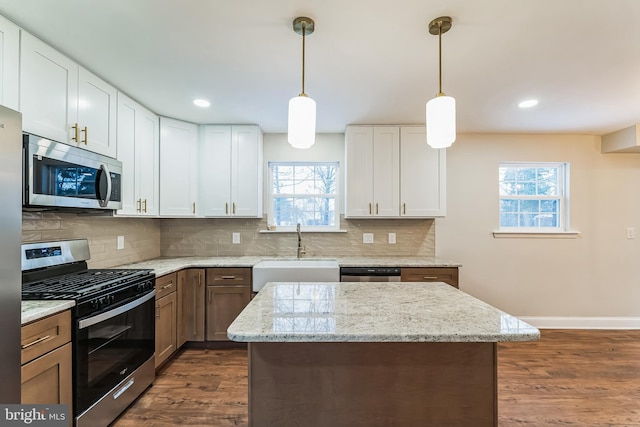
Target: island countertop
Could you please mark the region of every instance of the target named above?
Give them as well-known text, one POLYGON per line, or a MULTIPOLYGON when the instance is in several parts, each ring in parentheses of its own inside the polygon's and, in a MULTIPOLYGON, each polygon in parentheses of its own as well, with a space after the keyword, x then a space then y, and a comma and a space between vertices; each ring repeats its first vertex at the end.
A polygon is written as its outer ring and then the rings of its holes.
POLYGON ((278 282, 267 284, 227 329, 230 340, 242 342, 483 342, 528 341, 538 340, 540 336, 538 329, 472 296, 441 282, 424 283, 404 282, 359 283, 355 282, 329 283, 291 283, 278 282))

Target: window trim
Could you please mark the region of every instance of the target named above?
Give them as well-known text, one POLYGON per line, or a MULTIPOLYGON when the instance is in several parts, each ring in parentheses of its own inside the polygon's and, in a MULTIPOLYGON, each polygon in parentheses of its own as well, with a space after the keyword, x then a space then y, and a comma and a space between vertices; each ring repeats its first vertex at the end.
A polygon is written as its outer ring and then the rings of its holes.
POLYGON ((287 233, 296 232, 296 226, 277 226, 272 222, 274 217, 273 171, 272 167, 275 165, 280 166, 313 166, 330 165, 336 167, 336 190, 334 199, 335 201, 335 216, 334 221, 335 225, 331 226, 307 226, 301 225, 301 232, 345 232, 340 227, 340 176, 341 170, 339 161, 268 161, 268 199, 267 230, 261 231, 267 233, 287 233))
MULTIPOLYGON (((529 238, 542 237, 565 238, 575 238, 581 233, 570 229, 570 162, 524 162, 502 161, 498 163, 498 172, 501 167, 515 167, 520 168, 533 167, 537 168, 544 167, 559 167, 560 174, 559 181, 561 184, 561 195, 557 196, 528 196, 532 199, 538 200, 543 199, 558 199, 560 204, 559 213, 559 227, 500 227, 500 201, 508 196, 504 197, 500 195, 500 179, 498 175, 498 229, 492 232, 494 238, 505 238, 520 237, 529 238)), ((519 199, 525 199, 528 197, 515 197, 519 199)))

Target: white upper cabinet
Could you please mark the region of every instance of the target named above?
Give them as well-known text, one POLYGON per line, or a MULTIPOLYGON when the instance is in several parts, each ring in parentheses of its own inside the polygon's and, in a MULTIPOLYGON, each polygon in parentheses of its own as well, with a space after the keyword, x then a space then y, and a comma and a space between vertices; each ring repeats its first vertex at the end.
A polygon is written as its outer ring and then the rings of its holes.
POLYGON ((418 127, 402 126, 400 130, 400 156, 401 174, 400 183, 401 217, 443 217, 446 213, 446 149, 433 149, 426 144, 426 132, 424 127, 418 127))
POLYGON ((199 155, 199 183, 200 215, 212 217, 262 217, 262 155, 263 149, 262 134, 258 126, 252 125, 210 125, 202 127, 199 155))
POLYGON ((161 116, 160 121, 160 215, 174 217, 194 217, 200 208, 197 202, 198 170, 198 125, 167 118, 161 116))
POLYGON ((345 217, 386 217, 390 218, 399 216, 399 184, 400 180, 399 155, 399 128, 395 126, 348 126, 346 132, 345 146, 346 176, 346 198, 345 217))
POLYGON ((19 110, 19 67, 20 31, 18 27, 4 18, 0 16, 0 104, 15 110, 19 110))
POLYGON ((156 115, 121 93, 118 93, 117 130, 117 158, 123 163, 122 186, 123 209, 117 211, 117 215, 138 216, 155 216, 159 214, 159 119, 156 115))
POLYGON ((22 30, 20 62, 20 110, 23 114, 23 128, 27 132, 68 144, 75 145, 107 156, 116 157, 116 106, 117 90, 67 57, 27 32, 22 30))
POLYGON ((433 150, 426 144, 425 129, 419 126, 361 126, 355 125, 347 127, 345 139, 346 183, 346 201, 345 216, 353 218, 373 218, 377 217, 392 218, 408 217, 423 218, 445 216, 445 158, 446 150, 433 150))
POLYGON ((115 158, 117 149, 116 124, 117 98, 117 90, 112 86, 82 67, 79 67, 78 78, 78 108, 77 123, 80 128, 81 142, 86 149, 115 158))

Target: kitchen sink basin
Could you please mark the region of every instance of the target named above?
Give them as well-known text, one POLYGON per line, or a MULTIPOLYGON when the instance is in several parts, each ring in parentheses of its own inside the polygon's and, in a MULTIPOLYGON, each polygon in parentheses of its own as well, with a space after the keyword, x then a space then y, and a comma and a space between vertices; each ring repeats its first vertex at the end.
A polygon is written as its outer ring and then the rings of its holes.
POLYGON ((337 260, 331 259, 295 259, 278 259, 261 261, 254 265, 253 270, 252 290, 257 293, 268 282, 339 282, 339 266, 337 260))

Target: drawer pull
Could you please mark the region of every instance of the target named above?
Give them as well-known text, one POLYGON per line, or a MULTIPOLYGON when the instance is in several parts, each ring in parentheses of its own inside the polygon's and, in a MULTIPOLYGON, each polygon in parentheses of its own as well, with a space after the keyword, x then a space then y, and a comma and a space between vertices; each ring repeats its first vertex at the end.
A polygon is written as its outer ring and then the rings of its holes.
POLYGON ((173 286, 173 283, 172 282, 162 287, 162 290, 166 289, 173 286))
POLYGON ((50 338, 52 336, 48 335, 43 337, 42 337, 35 340, 27 344, 21 346, 22 349, 25 349, 32 346, 42 342, 50 338))
POLYGON ((228 276, 221 276, 221 279, 226 280, 232 280, 236 279, 236 276, 235 275, 232 275, 228 276))
POLYGON ((438 279, 440 278, 437 276, 424 276, 423 279, 431 280, 438 279))

